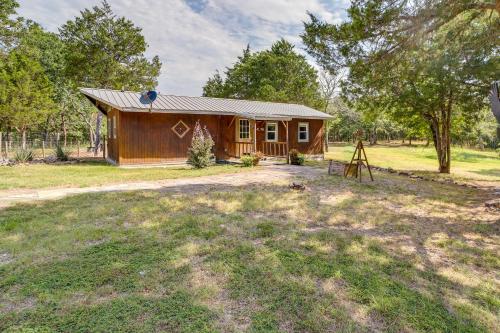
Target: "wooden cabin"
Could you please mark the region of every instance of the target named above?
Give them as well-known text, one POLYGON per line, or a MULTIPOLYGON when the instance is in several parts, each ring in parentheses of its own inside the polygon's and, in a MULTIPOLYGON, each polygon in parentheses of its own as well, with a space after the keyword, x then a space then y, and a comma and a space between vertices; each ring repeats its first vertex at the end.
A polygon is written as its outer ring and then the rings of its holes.
POLYGON ((79 90, 107 117, 107 157, 109 162, 120 165, 184 163, 187 159, 187 152, 191 142, 195 123, 199 120, 202 127, 206 126, 215 141, 214 152, 217 160, 228 160, 258 151, 267 156, 276 157, 286 157, 290 149, 294 148, 306 155, 322 158, 324 150, 324 121, 331 117, 324 113, 302 105, 204 97, 193 97, 166 95, 159 94, 153 105, 144 105, 139 102, 140 93, 100 89, 83 88, 79 90))

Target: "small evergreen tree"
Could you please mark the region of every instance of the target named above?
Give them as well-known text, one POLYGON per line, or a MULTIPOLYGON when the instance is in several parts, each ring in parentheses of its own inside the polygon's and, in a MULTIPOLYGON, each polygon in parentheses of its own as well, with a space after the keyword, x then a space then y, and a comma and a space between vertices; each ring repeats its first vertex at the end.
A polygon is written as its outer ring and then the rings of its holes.
POLYGON ((198 120, 195 125, 191 146, 188 150, 188 163, 196 168, 204 168, 208 166, 211 162, 213 157, 212 149, 214 145, 214 142, 209 132, 206 127, 202 128, 198 120))

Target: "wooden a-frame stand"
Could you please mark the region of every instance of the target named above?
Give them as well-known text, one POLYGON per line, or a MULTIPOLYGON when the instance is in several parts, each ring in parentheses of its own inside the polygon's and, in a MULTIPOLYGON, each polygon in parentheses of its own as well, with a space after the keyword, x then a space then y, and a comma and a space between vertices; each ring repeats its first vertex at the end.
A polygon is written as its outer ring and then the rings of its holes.
POLYGON ((373 181, 373 177, 371 171, 366 155, 363 144, 361 139, 359 139, 354 153, 352 157, 351 161, 348 166, 344 170, 344 177, 353 176, 351 177, 359 178, 360 183, 362 179, 361 170, 363 165, 367 167, 370 177, 371 181, 373 181), (363 159, 361 154, 365 157, 363 159))

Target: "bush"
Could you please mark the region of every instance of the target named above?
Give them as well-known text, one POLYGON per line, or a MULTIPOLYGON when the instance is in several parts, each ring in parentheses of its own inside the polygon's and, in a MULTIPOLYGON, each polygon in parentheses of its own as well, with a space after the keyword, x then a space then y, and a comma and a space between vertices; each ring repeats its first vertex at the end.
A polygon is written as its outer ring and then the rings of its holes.
POLYGON ((289 152, 290 164, 295 165, 303 165, 305 161, 305 159, 304 155, 299 153, 297 149, 291 149, 289 152))
POLYGON ((242 162, 243 166, 248 167, 253 166, 257 166, 262 158, 264 157, 264 154, 262 152, 258 151, 259 152, 253 153, 250 155, 245 155, 240 158, 241 162, 242 162))
POLYGON ((261 159, 263 159, 264 155, 262 152, 258 151, 250 156, 254 157, 253 158, 253 165, 256 166, 258 165, 261 159))
POLYGON ((34 156, 34 152, 32 150, 28 149, 19 149, 21 150, 17 150, 14 157, 14 160, 19 163, 25 163, 33 160, 34 156))
POLYGON ((69 159, 70 151, 66 149, 59 145, 57 145, 55 151, 55 153, 57 160, 62 161, 68 161, 69 159))
POLYGON ((212 152, 214 142, 211 136, 206 127, 202 129, 198 120, 195 125, 191 146, 188 150, 188 164, 189 164, 196 168, 204 168, 210 165, 214 156, 212 152))
POLYGON ((241 157, 240 160, 242 163, 244 167, 249 167, 254 166, 254 157, 250 155, 245 155, 241 157))

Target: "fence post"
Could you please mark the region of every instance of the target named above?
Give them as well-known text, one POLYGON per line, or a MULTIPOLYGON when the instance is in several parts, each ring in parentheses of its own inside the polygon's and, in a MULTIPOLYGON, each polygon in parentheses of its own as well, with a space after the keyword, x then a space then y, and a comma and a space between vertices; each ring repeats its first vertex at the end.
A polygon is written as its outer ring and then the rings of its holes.
POLYGON ((77 157, 79 160, 80 156, 80 142, 78 138, 77 143, 77 157))
POLYGON ((45 140, 42 140, 42 158, 45 159, 45 140))

